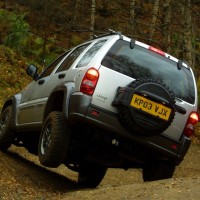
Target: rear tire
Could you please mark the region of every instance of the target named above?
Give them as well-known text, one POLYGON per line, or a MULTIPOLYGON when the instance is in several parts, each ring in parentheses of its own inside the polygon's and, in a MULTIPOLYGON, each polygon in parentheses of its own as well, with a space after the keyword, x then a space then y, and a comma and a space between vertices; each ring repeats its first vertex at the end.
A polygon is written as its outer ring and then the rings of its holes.
POLYGON ((67 121, 64 117, 62 113, 57 111, 55 111, 50 113, 44 122, 42 130, 40 135, 38 147, 38 152, 39 160, 41 164, 47 167, 51 167, 55 168, 57 167, 63 162, 66 157, 67 152, 69 147, 70 135, 71 131, 70 126, 67 125, 67 121))
POLYGON ((11 117, 12 113, 11 106, 9 106, 1 113, 0 118, 0 149, 4 151, 6 151, 12 144, 14 140, 14 134, 11 127, 11 117))
POLYGON ((172 178, 176 167, 174 163, 169 161, 152 161, 152 162, 146 165, 143 169, 143 180, 146 181, 153 181, 165 179, 172 178))
POLYGON ((89 188, 96 188, 100 183, 104 177, 107 171, 107 168, 102 167, 93 165, 95 166, 89 165, 91 166, 88 166, 80 167, 80 171, 78 173, 78 182, 81 186, 89 188))

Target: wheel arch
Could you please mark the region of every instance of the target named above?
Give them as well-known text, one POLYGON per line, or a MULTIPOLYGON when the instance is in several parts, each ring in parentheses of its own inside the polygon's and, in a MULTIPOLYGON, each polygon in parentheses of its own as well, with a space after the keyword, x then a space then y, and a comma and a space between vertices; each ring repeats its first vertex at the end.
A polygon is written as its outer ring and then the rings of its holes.
POLYGON ((17 111, 17 107, 19 103, 21 98, 21 94, 17 94, 13 96, 6 100, 2 108, 1 112, 2 112, 9 106, 11 106, 12 117, 11 121, 11 125, 12 129, 15 129, 16 127, 16 121, 17 113, 16 115, 17 111))
POLYGON ((47 116, 48 116, 50 112, 55 111, 59 111, 63 112, 65 117, 68 117, 68 109, 69 101, 70 97, 74 90, 75 86, 73 82, 69 82, 62 85, 60 85, 53 90, 48 99, 46 104, 44 113, 43 120, 45 120, 47 116))
POLYGON ((7 100, 6 101, 3 106, 1 110, 2 113, 7 107, 12 105, 13 103, 13 99, 11 98, 7 100))

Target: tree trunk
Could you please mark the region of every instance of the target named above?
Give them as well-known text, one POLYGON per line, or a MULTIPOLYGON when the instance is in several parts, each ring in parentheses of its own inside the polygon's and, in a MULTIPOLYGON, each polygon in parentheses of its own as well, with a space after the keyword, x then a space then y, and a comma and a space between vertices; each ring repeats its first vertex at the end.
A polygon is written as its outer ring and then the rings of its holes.
POLYGON ((134 20, 135 16, 135 0, 130 0, 130 12, 131 20, 134 20))
POLYGON ((78 14, 77 9, 78 11, 78 5, 80 0, 75 0, 77 1, 73 1, 74 5, 73 18, 73 27, 75 25, 77 20, 76 19, 78 14))
POLYGON ((163 41, 163 48, 164 46, 163 50, 167 52, 171 51, 170 50, 170 44, 171 40, 170 33, 170 28, 171 12, 171 4, 170 6, 171 0, 164 0, 163 11, 163 36, 164 34, 163 41))
POLYGON ((184 16, 182 17, 184 17, 183 38, 183 47, 184 57, 189 64, 192 65, 192 52, 191 54, 192 49, 192 45, 191 40, 192 42, 191 36, 192 38, 191 31, 191 17, 190 4, 190 0, 184 0, 184 14, 183 12, 184 16))
POLYGON ((196 58, 196 51, 197 37, 197 31, 198 33, 195 20, 193 20, 193 22, 191 24, 192 28, 191 29, 191 33, 193 38, 194 44, 192 47, 193 54, 192 57, 192 65, 191 66, 193 70, 195 70, 196 58))
POLYGON ((96 0, 92 0, 91 7, 91 18, 90 29, 91 33, 90 35, 92 38, 93 33, 94 35, 94 31, 95 17, 95 12, 96 4, 96 0))
POLYGON ((153 13, 151 25, 152 27, 150 31, 150 39, 152 39, 155 29, 157 17, 157 15, 159 8, 159 0, 155 0, 154 2, 153 13))
POLYGON ((130 0, 130 23, 131 21, 130 25, 131 23, 130 28, 130 35, 133 35, 134 30, 135 18, 135 0, 130 0))
POLYGON ((47 0, 44 0, 44 9, 43 13, 44 11, 43 16, 43 49, 42 47, 43 51, 43 67, 45 67, 46 61, 46 50, 47 36, 48 32, 47 34, 47 19, 46 21, 47 15, 47 0))

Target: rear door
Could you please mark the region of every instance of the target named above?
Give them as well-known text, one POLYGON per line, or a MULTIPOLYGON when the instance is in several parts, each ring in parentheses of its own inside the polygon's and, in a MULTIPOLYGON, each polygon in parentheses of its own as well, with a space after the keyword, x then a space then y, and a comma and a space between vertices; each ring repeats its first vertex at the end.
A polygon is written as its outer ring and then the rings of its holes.
POLYGON ((136 79, 146 78, 147 79, 157 80, 161 82, 166 84, 174 93, 176 98, 176 105, 188 111, 184 114, 177 111, 173 122, 169 129, 167 129, 164 133, 174 138, 179 139, 182 134, 184 127, 189 115, 194 109, 196 92, 195 87, 194 79, 192 74, 190 70, 187 66, 184 66, 179 70, 176 62, 149 50, 145 46, 135 45, 133 49, 130 46, 130 41, 118 40, 112 47, 101 62, 100 73, 100 77, 94 93, 93 95, 92 104, 112 112, 117 113, 116 108, 112 106, 112 103, 116 94, 117 88, 127 86, 131 82, 136 79))

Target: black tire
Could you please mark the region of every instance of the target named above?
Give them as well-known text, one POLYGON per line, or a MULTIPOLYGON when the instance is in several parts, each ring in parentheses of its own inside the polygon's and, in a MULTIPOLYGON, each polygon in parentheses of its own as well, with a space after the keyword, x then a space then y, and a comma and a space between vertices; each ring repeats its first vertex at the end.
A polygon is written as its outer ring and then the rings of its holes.
POLYGON ((11 117, 12 113, 11 106, 9 106, 3 110, 0 116, 0 149, 4 151, 6 151, 12 144, 14 140, 14 134, 11 127, 11 117))
POLYGON ((55 168, 59 166, 64 160, 66 157, 67 151, 69 147, 69 145, 71 130, 69 125, 67 125, 67 120, 66 120, 61 112, 53 111, 55 112, 50 113, 46 119, 45 119, 42 130, 40 135, 38 147, 38 152, 39 160, 41 164, 47 167, 51 167, 55 168))
POLYGON ((78 182, 82 187, 91 188, 96 188, 100 183, 104 177, 107 171, 107 168, 102 167, 98 166, 83 166, 85 167, 80 167, 80 171, 78 173, 78 182))
POLYGON ((152 161, 152 162, 146 165, 143 169, 143 180, 146 181, 153 181, 165 179, 172 178, 176 167, 174 163, 170 161, 152 161))
POLYGON ((123 88, 119 88, 116 97, 113 102, 113 105, 118 107, 118 117, 121 124, 132 134, 139 136, 153 136, 161 133, 169 127, 173 120, 175 115, 175 98, 173 92, 163 83, 149 79, 141 79, 132 82, 128 86, 123 88), (164 120, 141 110, 130 105, 130 103, 134 94, 144 97, 160 104, 164 104, 166 107, 171 108, 172 111, 170 115, 168 120, 164 120))

